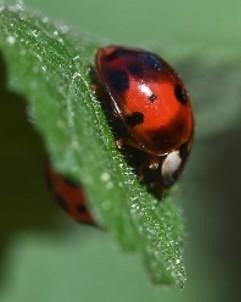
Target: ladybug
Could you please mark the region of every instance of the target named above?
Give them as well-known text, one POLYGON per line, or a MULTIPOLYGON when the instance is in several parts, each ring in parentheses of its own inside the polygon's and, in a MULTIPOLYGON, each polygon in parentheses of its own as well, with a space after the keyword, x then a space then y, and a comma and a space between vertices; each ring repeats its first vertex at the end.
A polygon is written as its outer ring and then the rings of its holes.
MULTIPOLYGON (((191 149, 194 129, 194 119, 189 94, 181 79, 174 69, 164 60, 160 56, 145 50, 120 46, 111 45, 98 49, 95 58, 94 79, 96 83, 96 93, 100 100, 116 140, 117 147, 122 151, 128 162, 134 169, 140 181, 147 185, 147 189, 158 198, 162 197, 164 192, 176 181, 183 169, 191 149)), ((91 216, 87 210, 86 201, 83 190, 78 186, 73 185, 62 176, 50 168, 48 176, 54 191, 60 198, 62 206, 78 221, 93 223, 91 216), (78 210, 79 205, 81 210, 78 210)))
POLYGON ((194 121, 189 94, 182 81, 176 72, 169 64, 156 54, 140 49, 117 46, 108 46, 97 50, 95 66, 97 81, 108 96, 101 99, 116 137, 117 145, 125 154, 129 162, 135 169, 140 180, 147 185, 148 190, 159 198, 161 198, 165 190, 175 183, 183 168, 191 149, 194 125, 194 121))

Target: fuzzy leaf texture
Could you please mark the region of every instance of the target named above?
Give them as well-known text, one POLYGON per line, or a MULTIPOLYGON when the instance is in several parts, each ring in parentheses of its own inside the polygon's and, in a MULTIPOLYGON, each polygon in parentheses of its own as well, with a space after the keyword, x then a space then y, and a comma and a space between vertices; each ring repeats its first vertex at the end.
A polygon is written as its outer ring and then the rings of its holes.
POLYGON ((84 185, 92 212, 98 223, 111 232, 125 250, 133 250, 140 254, 150 273, 153 282, 161 284, 174 284, 184 286, 185 276, 182 255, 183 225, 180 213, 170 195, 161 203, 146 192, 145 187, 141 186, 132 170, 127 165, 123 157, 117 149, 113 136, 99 102, 92 91, 91 86, 90 65, 93 61, 94 53, 101 43, 81 35, 73 34, 63 25, 56 26, 49 22, 47 18, 40 18, 18 7, 9 7, 1 6, 0 11, 0 49, 6 63, 9 83, 9 88, 25 96, 28 102, 28 110, 32 123, 41 134, 53 164, 58 170, 72 177, 84 185))

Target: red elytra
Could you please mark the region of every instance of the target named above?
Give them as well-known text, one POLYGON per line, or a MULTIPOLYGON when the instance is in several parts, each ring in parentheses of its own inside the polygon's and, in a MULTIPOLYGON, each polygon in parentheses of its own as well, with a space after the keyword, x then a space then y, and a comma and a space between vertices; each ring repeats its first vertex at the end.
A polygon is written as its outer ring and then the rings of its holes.
MULTIPOLYGON (((108 46, 97 50, 95 61, 95 70, 97 81, 97 87, 101 87, 109 95, 100 101, 107 106, 114 121, 113 128, 120 123, 126 130, 118 133, 117 144, 119 148, 130 153, 130 162, 134 167, 140 180, 147 185, 148 190, 161 199, 164 191, 176 181, 183 169, 191 149, 193 135, 194 121, 189 95, 181 79, 172 67, 160 57, 155 54, 144 50, 119 46, 108 46)), ((87 202, 82 188, 72 184, 64 177, 49 167, 48 172, 48 178, 61 206, 77 221, 94 224, 93 219, 87 208, 87 202)))
POLYGON ((152 53, 139 49, 135 49, 118 46, 109 46, 99 49, 96 55, 96 71, 98 80, 108 92, 110 97, 110 105, 123 121, 134 144, 138 146, 146 152, 156 156, 160 156, 178 148, 192 139, 193 129, 193 116, 189 96, 183 82, 171 66, 158 56, 152 53))

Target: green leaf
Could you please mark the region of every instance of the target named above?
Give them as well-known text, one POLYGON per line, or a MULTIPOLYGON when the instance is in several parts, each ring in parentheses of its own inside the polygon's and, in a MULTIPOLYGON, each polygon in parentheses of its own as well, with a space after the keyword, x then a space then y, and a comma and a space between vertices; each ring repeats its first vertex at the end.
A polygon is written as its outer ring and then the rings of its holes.
POLYGON ((109 230, 125 249, 134 250, 141 255, 155 283, 176 284, 183 286, 185 278, 182 256, 182 248, 183 226, 180 213, 169 194, 161 204, 146 192, 145 188, 139 184, 137 178, 116 147, 113 136, 99 102, 92 91, 91 86, 90 65, 93 61, 93 57, 96 50, 103 42, 70 32, 65 25, 54 26, 45 18, 37 17, 19 7, 4 7, 0 7, 0 49, 4 56, 8 71, 9 87, 27 97, 31 120, 42 136, 54 166, 60 171, 71 176, 84 185, 91 209, 98 223, 105 228, 109 230))

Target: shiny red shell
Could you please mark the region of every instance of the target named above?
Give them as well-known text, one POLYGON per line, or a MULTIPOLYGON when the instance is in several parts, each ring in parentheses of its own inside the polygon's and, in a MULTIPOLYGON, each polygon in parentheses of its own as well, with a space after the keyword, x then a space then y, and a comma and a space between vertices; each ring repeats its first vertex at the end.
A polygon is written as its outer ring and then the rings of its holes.
POLYGON ((193 115, 189 95, 182 81, 173 68, 160 57, 155 54, 139 49, 135 49, 118 46, 110 46, 99 49, 96 55, 96 71, 98 80, 106 90, 110 97, 109 101, 114 111, 122 120, 134 144, 145 151, 155 156, 161 156, 178 149, 184 144, 191 141, 193 132, 193 115))

